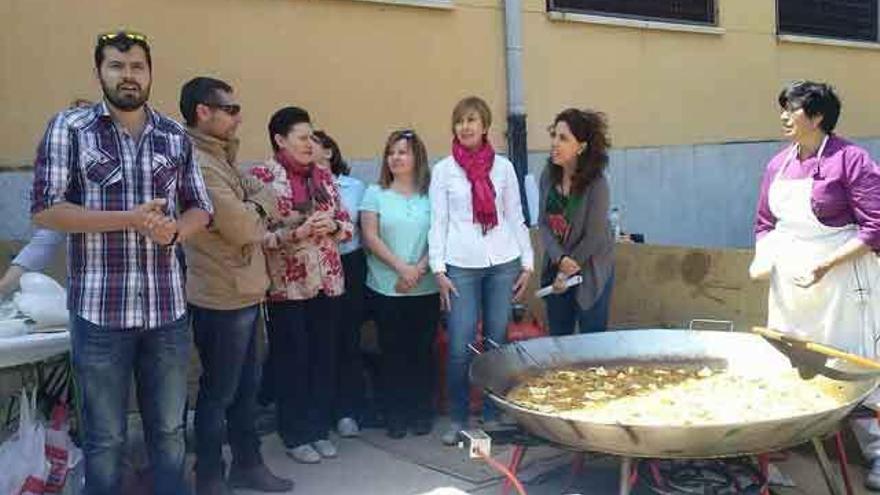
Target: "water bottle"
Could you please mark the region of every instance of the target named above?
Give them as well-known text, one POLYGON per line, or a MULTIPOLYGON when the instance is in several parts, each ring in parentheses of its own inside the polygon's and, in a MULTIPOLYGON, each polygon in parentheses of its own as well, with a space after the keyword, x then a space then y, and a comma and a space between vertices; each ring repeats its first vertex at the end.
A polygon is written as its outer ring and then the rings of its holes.
POLYGON ((621 212, 619 206, 614 206, 610 209, 609 216, 609 222, 613 239, 616 240, 620 238, 622 232, 621 217, 621 212))

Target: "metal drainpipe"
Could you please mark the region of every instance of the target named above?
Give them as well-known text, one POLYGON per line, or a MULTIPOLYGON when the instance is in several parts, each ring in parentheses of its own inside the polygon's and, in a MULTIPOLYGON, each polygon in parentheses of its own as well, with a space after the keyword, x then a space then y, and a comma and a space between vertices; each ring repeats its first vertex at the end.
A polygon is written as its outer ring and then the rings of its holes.
POLYGON ((528 171, 528 155, 526 121, 526 111, 524 98, 522 60, 522 9, 520 0, 504 0, 505 26, 506 72, 508 111, 508 124, 507 135, 509 156, 515 167, 519 185, 524 217, 528 225, 530 222, 527 201, 523 184, 524 179, 528 171))

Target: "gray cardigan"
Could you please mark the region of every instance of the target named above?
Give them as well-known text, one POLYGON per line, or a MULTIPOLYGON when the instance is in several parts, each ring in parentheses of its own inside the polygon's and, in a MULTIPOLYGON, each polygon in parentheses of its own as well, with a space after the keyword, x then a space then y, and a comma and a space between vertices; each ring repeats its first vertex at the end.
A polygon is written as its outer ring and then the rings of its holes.
POLYGON ((584 199, 574 214, 571 223, 571 232, 561 244, 553 234, 547 222, 546 204, 551 186, 549 171, 546 167, 541 175, 539 187, 540 197, 539 229, 544 249, 544 260, 542 266, 542 286, 551 283, 556 274, 556 266, 561 256, 568 256, 575 260, 582 268, 583 283, 576 288, 576 299, 582 311, 590 309, 599 297, 613 271, 614 255, 614 242, 608 219, 610 197, 609 184, 604 174, 600 175, 587 186, 582 194, 584 199))

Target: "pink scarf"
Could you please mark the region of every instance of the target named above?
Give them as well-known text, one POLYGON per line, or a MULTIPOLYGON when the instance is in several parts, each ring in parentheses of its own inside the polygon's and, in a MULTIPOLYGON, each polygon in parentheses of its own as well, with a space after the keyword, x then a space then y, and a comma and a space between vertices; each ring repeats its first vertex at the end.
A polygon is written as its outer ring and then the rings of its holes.
POLYGON ((498 218, 495 203, 495 190, 490 178, 490 172, 494 163, 495 151, 487 139, 478 150, 470 150, 466 148, 455 138, 453 142, 452 151, 454 159, 465 172, 471 186, 473 221, 480 224, 484 235, 498 224, 498 218))
POLYGON ((293 208, 299 211, 307 211, 311 209, 313 201, 323 202, 327 200, 327 195, 321 186, 321 175, 316 167, 312 164, 303 164, 297 161, 281 149, 275 155, 275 160, 286 170, 291 191, 291 197, 293 204, 293 208))

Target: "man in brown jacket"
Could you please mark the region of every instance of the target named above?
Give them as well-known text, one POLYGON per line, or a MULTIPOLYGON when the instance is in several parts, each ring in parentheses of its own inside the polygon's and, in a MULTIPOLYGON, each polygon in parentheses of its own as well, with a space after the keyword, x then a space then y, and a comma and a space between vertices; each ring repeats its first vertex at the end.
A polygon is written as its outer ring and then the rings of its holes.
POLYGON ((261 245, 267 220, 275 214, 275 202, 269 191, 246 186, 240 178, 235 163, 238 144, 235 134, 241 120, 240 107, 230 85, 217 79, 198 77, 184 84, 181 91, 180 108, 210 197, 215 207, 212 225, 186 243, 187 278, 186 291, 192 317, 194 337, 202 365, 195 419, 196 445, 196 486, 198 495, 223 495, 231 493, 230 487, 270 492, 283 492, 291 490, 294 482, 273 475, 263 462, 260 452, 260 441, 255 426, 256 398, 259 382, 259 368, 257 356, 257 323, 269 281, 261 245), (234 455, 227 482, 224 478, 224 466, 220 449, 225 431, 234 455))

